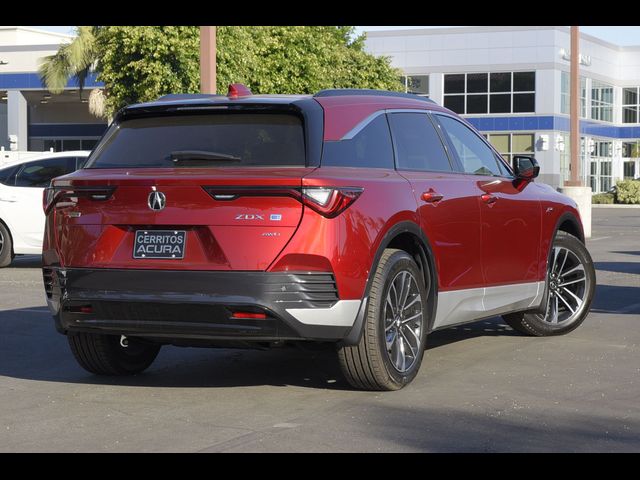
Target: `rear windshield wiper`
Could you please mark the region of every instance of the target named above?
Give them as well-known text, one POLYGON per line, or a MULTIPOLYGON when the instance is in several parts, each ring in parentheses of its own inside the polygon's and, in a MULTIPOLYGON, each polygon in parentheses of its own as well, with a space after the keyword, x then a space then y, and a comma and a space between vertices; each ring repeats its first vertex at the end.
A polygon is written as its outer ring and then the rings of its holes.
POLYGON ((242 158, 232 155, 218 152, 194 150, 184 150, 180 151, 174 151, 170 153, 170 157, 173 162, 176 163, 187 160, 206 161, 221 161, 240 162, 242 158))

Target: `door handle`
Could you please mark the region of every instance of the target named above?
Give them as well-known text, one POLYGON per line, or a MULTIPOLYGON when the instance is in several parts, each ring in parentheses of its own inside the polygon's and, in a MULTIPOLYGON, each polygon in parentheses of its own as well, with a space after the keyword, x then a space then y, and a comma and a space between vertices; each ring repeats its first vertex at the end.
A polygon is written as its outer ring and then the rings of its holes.
POLYGON ((442 200, 444 197, 443 195, 436 192, 430 191, 428 192, 424 192, 421 196, 421 198, 424 202, 429 203, 435 204, 442 200))
POLYGON ((483 202, 490 205, 495 203, 498 199, 498 198, 490 194, 484 194, 480 196, 483 202))

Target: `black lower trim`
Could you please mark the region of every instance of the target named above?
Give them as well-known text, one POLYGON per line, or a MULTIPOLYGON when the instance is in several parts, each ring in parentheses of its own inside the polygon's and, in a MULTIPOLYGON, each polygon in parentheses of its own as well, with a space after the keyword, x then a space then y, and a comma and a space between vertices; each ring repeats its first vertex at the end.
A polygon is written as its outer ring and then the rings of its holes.
POLYGON ((331 308, 339 299, 333 274, 322 272, 251 272, 173 271, 109 269, 67 269, 47 267, 45 281, 47 285, 47 300, 56 322, 56 327, 62 334, 71 331, 84 331, 176 339, 234 339, 246 341, 307 340, 335 341, 344 338, 350 327, 341 327, 303 324, 287 312, 287 308, 331 308), (237 318, 233 312, 263 313, 265 318, 237 318))

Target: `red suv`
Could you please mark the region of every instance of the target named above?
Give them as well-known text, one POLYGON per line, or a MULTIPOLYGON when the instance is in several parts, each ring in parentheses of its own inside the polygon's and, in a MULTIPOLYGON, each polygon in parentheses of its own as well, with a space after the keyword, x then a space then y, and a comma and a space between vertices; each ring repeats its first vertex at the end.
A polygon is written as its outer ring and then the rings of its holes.
POLYGON ((411 382, 420 366, 428 332, 497 315, 518 331, 533 336, 559 335, 575 329, 587 316, 595 287, 595 276, 575 202, 544 185, 532 182, 540 169, 532 157, 515 156, 511 167, 469 123, 428 99, 406 94, 369 90, 325 90, 313 95, 252 95, 243 85, 233 84, 228 95, 172 95, 121 110, 82 170, 56 179, 45 192, 44 280, 47 300, 59 332, 66 334, 76 359, 88 372, 115 375, 139 373, 151 364, 162 345, 221 347, 262 347, 309 341, 335 344, 346 380, 359 389, 396 390, 411 382))

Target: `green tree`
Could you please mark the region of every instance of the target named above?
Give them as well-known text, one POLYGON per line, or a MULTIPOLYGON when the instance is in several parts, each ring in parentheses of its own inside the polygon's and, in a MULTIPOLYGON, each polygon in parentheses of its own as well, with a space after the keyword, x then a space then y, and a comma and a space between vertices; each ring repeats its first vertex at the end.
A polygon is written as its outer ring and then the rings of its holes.
MULTIPOLYGON (((353 26, 222 26, 217 28, 217 89, 224 94, 229 83, 240 82, 245 84, 255 93, 312 93, 325 88, 366 88, 402 90, 398 71, 390 66, 390 60, 385 57, 376 57, 364 52, 364 35, 355 37, 353 26)), ((99 27, 80 27, 79 33, 87 30, 93 35, 91 65, 95 65, 99 80, 106 84, 106 114, 110 114, 127 104, 152 100, 166 93, 195 93, 199 91, 199 28, 194 26, 103 26, 99 27)), ((45 82, 52 92, 60 85, 61 72, 74 76, 78 70, 71 61, 57 61, 58 57, 67 58, 66 50, 82 50, 82 45, 61 47, 58 53, 45 61, 41 70, 45 82), (44 75, 49 70, 56 74, 44 75), (56 83, 49 79, 58 79, 56 83)))

